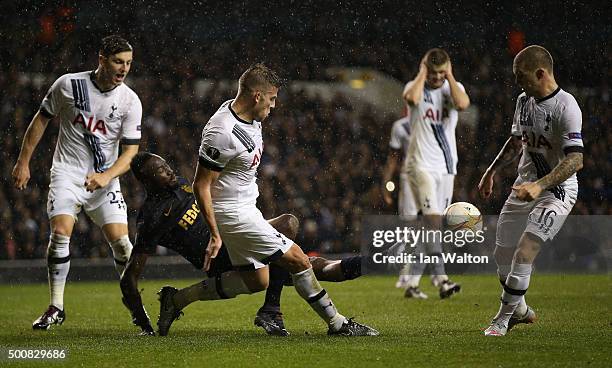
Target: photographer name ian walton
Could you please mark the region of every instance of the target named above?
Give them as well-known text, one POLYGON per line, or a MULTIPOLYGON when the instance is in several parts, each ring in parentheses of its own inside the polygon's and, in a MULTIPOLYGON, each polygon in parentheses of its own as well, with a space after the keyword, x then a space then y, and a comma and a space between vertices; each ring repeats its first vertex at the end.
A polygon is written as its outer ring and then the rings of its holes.
MULTIPOLYGON (((418 242, 427 243, 440 242, 453 245, 460 248, 467 244, 477 243, 482 244, 485 239, 483 230, 462 230, 458 231, 446 230, 433 230, 423 228, 416 230, 412 227, 396 227, 395 230, 374 230, 372 236, 372 244, 374 248, 379 248, 387 244, 393 244, 399 242, 403 242, 411 247, 415 247, 418 242)), ((441 253, 437 255, 427 255, 422 253, 391 255, 386 255, 380 252, 372 253, 372 260, 376 263, 394 263, 398 264, 415 263, 422 263, 427 264, 440 262, 440 256, 444 263, 470 264, 483 263, 489 263, 489 257, 485 255, 478 256, 467 253, 441 253)))

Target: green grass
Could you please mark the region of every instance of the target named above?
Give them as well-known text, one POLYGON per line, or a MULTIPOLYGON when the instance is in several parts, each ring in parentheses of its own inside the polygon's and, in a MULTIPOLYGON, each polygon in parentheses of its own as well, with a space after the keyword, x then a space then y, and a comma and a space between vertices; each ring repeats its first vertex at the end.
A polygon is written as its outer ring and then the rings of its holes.
MULTIPOLYGON (((367 277, 344 283, 328 283, 324 285, 343 314, 376 327, 382 334, 377 337, 353 338, 326 337, 326 327, 290 287, 285 289, 283 302, 286 324, 292 335, 287 338, 269 337, 252 324, 253 317, 264 295, 242 296, 230 301, 200 302, 186 308, 184 317, 175 323, 167 337, 140 337, 121 303, 117 283, 68 283, 66 290, 67 321, 63 326, 44 332, 32 330, 30 324, 44 309, 48 301, 46 284, 1 286, 0 313, 0 348, 60 348, 69 350, 69 357, 63 362, 41 361, 7 362, 6 357, 0 357, 0 365, 47 367, 61 365, 96 367, 151 367, 155 366, 228 367, 311 367, 411 366, 512 367, 607 366, 612 352, 610 278, 606 275, 551 275, 535 274, 527 299, 537 312, 540 320, 532 326, 520 325, 504 338, 485 338, 481 331, 497 310, 500 288, 495 276, 464 276, 454 278, 464 286, 461 293, 447 300, 439 300, 429 282, 423 282, 423 289, 431 298, 423 301, 406 300, 394 286, 395 277, 367 277)), ((182 288, 195 280, 142 281, 144 303, 153 320, 158 314, 155 291, 167 282, 182 288)))

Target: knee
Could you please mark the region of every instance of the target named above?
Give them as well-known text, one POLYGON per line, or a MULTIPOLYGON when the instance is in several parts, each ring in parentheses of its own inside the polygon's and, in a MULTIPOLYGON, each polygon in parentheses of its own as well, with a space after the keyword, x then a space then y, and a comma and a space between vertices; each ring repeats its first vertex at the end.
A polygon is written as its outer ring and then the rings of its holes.
POLYGON ((72 226, 70 226, 61 222, 54 222, 56 223, 52 223, 51 230, 52 235, 54 234, 60 236, 64 236, 70 238, 72 230, 72 226))
POLYGON ((120 258, 120 260, 126 260, 130 257, 133 247, 128 235, 124 235, 108 243, 111 247, 115 258, 120 258))
POLYGON ((49 244, 48 243, 47 255, 49 259, 55 259, 56 264, 58 259, 64 259, 62 262, 69 260, 70 252, 69 245, 70 237, 60 234, 55 233, 51 233, 49 244))
POLYGON ((266 290, 269 284, 269 280, 267 278, 249 277, 248 278, 244 278, 243 280, 246 286, 250 293, 256 293, 261 291, 266 290))
POLYGON ((297 217, 291 214, 282 214, 279 219, 280 227, 279 231, 283 233, 286 236, 291 239, 295 239, 299 231, 299 227, 300 223, 297 217))
POLYGON ((300 272, 312 267, 308 256, 307 256, 302 252, 300 250, 299 254, 297 251, 288 261, 290 269, 289 271, 293 273, 300 272))
POLYGON ((264 280, 266 281, 260 281, 256 282, 249 286, 249 288, 250 292, 255 293, 265 290, 266 290, 269 284, 268 280, 264 280))
POLYGON ((296 238, 299 231, 300 222, 299 221, 297 217, 292 214, 286 214, 283 216, 285 216, 289 219, 287 219, 290 235, 291 233, 291 238, 294 239, 296 238))

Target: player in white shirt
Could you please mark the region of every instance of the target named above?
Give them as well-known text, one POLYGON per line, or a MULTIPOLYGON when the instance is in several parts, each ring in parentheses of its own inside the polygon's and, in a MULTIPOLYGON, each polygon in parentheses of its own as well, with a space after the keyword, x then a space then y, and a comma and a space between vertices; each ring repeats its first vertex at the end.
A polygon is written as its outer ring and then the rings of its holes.
POLYGON ((216 257, 222 243, 226 245, 231 262, 238 272, 227 272, 214 283, 200 282, 180 291, 172 288, 164 288, 160 293, 161 310, 158 325, 165 330, 180 313, 181 309, 193 301, 219 299, 219 289, 227 297, 257 292, 267 288, 269 279, 268 263, 274 262, 291 273, 295 289, 329 326, 328 335, 378 335, 376 330, 346 318, 339 313, 326 292, 317 281, 308 258, 297 244, 273 228, 264 218, 256 206, 256 200, 259 195, 256 176, 263 151, 262 132, 262 122, 274 107, 281 81, 274 71, 261 64, 254 64, 239 78, 237 98, 225 102, 210 119, 203 130, 198 162, 193 186, 195 197, 210 230, 211 236, 204 259, 204 267, 207 272, 212 259, 216 257))
POLYGON ((485 332, 485 336, 503 336, 517 323, 533 323, 536 318, 535 312, 526 304, 524 296, 529 286, 533 263, 543 243, 554 238, 570 213, 577 199, 578 187, 576 173, 583 165, 582 118, 581 111, 574 97, 560 88, 555 81, 552 56, 544 47, 534 45, 524 49, 514 58, 513 69, 517 83, 524 91, 517 99, 510 137, 496 158, 484 174, 478 187, 480 193, 485 199, 491 195, 495 173, 499 168, 512 162, 520 155, 517 178, 500 214, 497 227, 495 255, 500 282, 503 286, 500 309, 485 332))
MULTIPOLYGON (((455 134, 458 118, 458 111, 466 109, 471 103, 462 84, 456 81, 452 69, 451 60, 443 49, 435 48, 428 51, 421 61, 419 71, 415 79, 409 82, 404 89, 403 97, 410 107, 411 126, 411 138, 404 165, 416 204, 416 209, 412 215, 416 216, 419 211, 424 216, 425 226, 431 229, 441 229, 441 215, 446 207, 452 202, 453 186, 457 163, 457 154, 455 134)), ((460 290, 460 285, 449 280, 444 268, 441 256, 437 258, 441 260, 433 265, 432 283, 439 288, 440 297, 445 298, 460 290)), ((410 265, 410 278, 406 283, 406 297, 425 298, 426 296, 417 288, 426 264, 417 263, 410 265)), ((430 254, 439 254, 443 250, 440 243, 417 244, 416 252, 426 252, 430 254)))
MULTIPOLYGON (((398 214, 402 220, 410 221, 415 219, 417 211, 416 206, 408 178, 405 161, 410 140, 410 117, 407 115, 395 121, 392 126, 391 135, 389 143, 389 152, 383 173, 383 198, 387 206, 393 205, 393 198, 391 193, 395 188, 395 186, 389 187, 393 181, 393 176, 395 172, 400 165, 398 201, 398 214)), ((402 289, 407 289, 411 280, 410 273, 410 264, 406 264, 401 271, 395 286, 402 289)), ((426 294, 418 290, 420 294, 410 295, 410 297, 423 298, 427 298, 426 294)))
POLYGON ((50 306, 33 324, 33 329, 47 329, 54 324, 62 324, 65 318, 63 295, 65 284, 70 265, 69 241, 79 212, 83 209, 93 222, 101 228, 112 250, 116 268, 120 277, 133 248, 128 236, 126 206, 121 191, 118 177, 129 170, 130 161, 137 152, 141 133, 142 105, 136 93, 123 83, 130 69, 132 61, 132 47, 124 38, 114 35, 102 39, 99 57, 99 64, 97 70, 63 75, 53 83, 26 132, 18 159, 12 173, 16 188, 24 190, 30 178, 29 161, 51 118, 59 122, 59 132, 51 170, 47 209, 51 230, 48 252, 48 268, 50 295, 50 306), (119 156, 119 145, 123 151, 119 156))
POLYGON ((393 204, 393 198, 391 195, 392 190, 386 186, 392 182, 393 176, 397 168, 401 165, 400 174, 398 200, 398 210, 399 216, 403 219, 410 219, 413 214, 417 212, 415 202, 408 181, 408 174, 406 170, 405 160, 410 140, 410 118, 406 116, 395 121, 392 127, 391 136, 389 143, 389 152, 383 175, 383 196, 385 203, 389 206, 393 204))

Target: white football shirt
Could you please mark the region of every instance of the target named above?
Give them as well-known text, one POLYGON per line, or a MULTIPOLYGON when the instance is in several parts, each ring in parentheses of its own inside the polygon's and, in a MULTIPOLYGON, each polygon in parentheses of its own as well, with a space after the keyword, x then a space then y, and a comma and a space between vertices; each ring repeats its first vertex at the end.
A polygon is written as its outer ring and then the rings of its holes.
POLYGON ((391 137, 389 143, 389 147, 395 150, 402 150, 402 172, 405 168, 404 162, 406 158, 408 150, 411 130, 410 125, 410 118, 407 116, 397 120, 393 124, 391 133, 391 137))
MULTIPOLYGON (((523 151, 518 167, 518 176, 515 182, 516 185, 526 182, 532 182, 546 175, 563 160, 569 152, 583 152, 582 129, 582 116, 580 108, 574 97, 559 87, 550 95, 540 99, 529 97, 524 93, 518 96, 511 132, 513 135, 522 137, 523 151)), ((577 191, 578 187, 576 173, 561 184, 549 190, 560 200, 564 200, 566 190, 577 191)))
MULTIPOLYGON (((445 81, 441 88, 429 89, 425 85, 421 101, 414 106, 410 106, 411 132, 411 138, 405 163, 408 170, 415 168, 431 172, 456 175, 457 154, 455 134, 458 118, 458 112, 454 106, 451 96, 449 82, 445 81)), ((465 90, 462 84, 458 83, 460 89, 465 90)))
POLYGON ((117 158, 120 143, 131 145, 140 143, 141 134, 142 106, 137 94, 124 83, 108 91, 102 92, 95 83, 93 71, 83 72, 63 75, 53 83, 41 105, 39 113, 48 118, 58 117, 60 127, 51 170, 52 174, 67 175, 79 180, 94 172, 101 173, 113 165, 117 158))
POLYGON ((214 211, 234 210, 249 206, 255 206, 257 198, 259 194, 256 182, 257 176, 257 171, 263 151, 262 129, 261 122, 255 121, 248 122, 240 118, 231 108, 232 99, 223 103, 217 111, 210 119, 203 130, 201 143, 199 151, 199 164, 206 168, 221 172, 218 178, 213 184, 211 190, 214 211))

